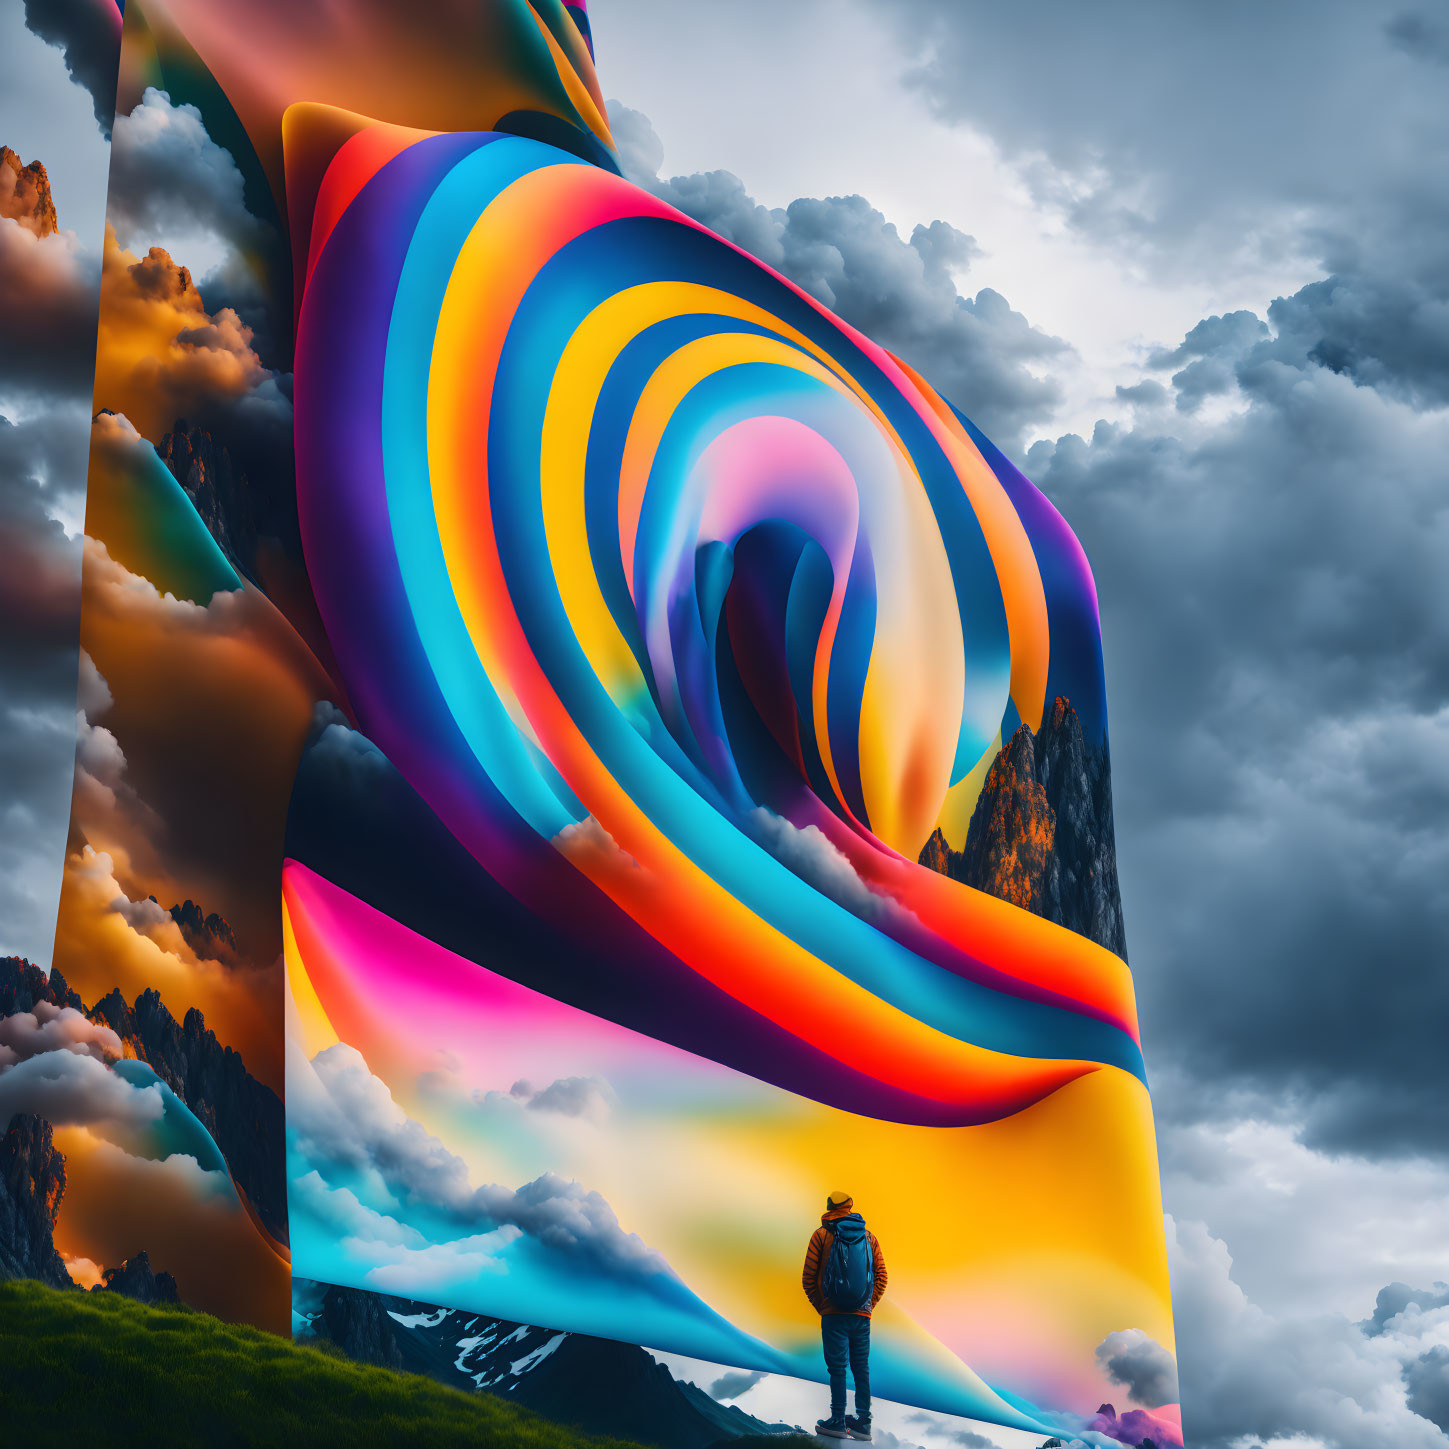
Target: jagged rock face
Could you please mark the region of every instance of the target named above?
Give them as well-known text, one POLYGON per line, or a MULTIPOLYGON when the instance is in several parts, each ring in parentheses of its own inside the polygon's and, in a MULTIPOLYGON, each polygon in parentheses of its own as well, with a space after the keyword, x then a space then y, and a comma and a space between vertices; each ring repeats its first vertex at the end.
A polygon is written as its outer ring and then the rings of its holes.
POLYGON ((348 1356, 359 1361, 395 1369, 403 1369, 404 1360, 396 1338, 396 1326, 386 1311, 384 1298, 374 1292, 333 1285, 324 1293, 318 1316, 312 1322, 314 1335, 331 1341, 348 1356))
POLYGON ((90 1291, 97 1292, 117 1292, 147 1304, 179 1305, 181 1301, 177 1281, 169 1272, 156 1273, 153 1269, 147 1251, 143 1250, 116 1267, 107 1269, 103 1276, 103 1282, 90 1291))
POLYGON ((237 952, 237 944, 230 924, 217 913, 203 914, 201 907, 189 899, 169 908, 169 913, 179 926, 185 939, 198 956, 229 963, 234 962, 237 952))
POLYGON ((942 829, 938 827, 933 832, 920 854, 919 863, 938 873, 960 879, 952 864, 953 859, 959 859, 961 853, 952 851, 942 829))
POLYGON ((58 220, 53 202, 48 174, 43 163, 37 160, 23 166, 17 153, 6 145, 0 148, 0 216, 12 219, 41 238, 54 234, 58 228, 58 220))
POLYGON ((1037 737, 1040 778, 1056 823, 1055 874, 1045 893, 1043 914, 1127 958, 1117 873, 1109 762, 1106 749, 1088 750, 1078 716, 1066 700, 1058 696, 1037 737))
POLYGON ((977 888, 1027 910, 1041 914, 1053 861, 1055 822, 1044 788, 1038 780, 1035 744, 1031 731, 1022 725, 993 761, 975 808, 962 855, 962 878, 977 888))
POLYGON ((38 1001, 47 1001, 59 1007, 70 1006, 84 1012, 83 1000, 68 984, 60 972, 54 969, 47 975, 43 969, 20 957, 0 957, 0 1017, 32 1011, 38 1001))
POLYGON ((58 1287, 71 1287, 71 1279, 53 1242, 53 1230, 66 1182, 63 1155, 54 1147, 52 1124, 34 1114, 18 1114, 12 1117, 0 1142, 0 1278, 35 1278, 58 1287))
POLYGON ((963 851, 954 851, 938 828, 918 857, 923 865, 1075 930, 1127 959, 1116 863, 1109 757, 1105 746, 1089 746, 1074 708, 1059 695, 1035 736, 1022 724, 992 762, 972 816, 963 851))
POLYGON ((232 563, 247 575, 254 577, 258 539, 256 504, 248 479, 235 463, 228 449, 203 427, 178 419, 172 431, 165 434, 157 453, 187 493, 210 532, 232 563))
POLYGON ((283 1243, 287 1237, 283 1105, 274 1092, 250 1076, 239 1053, 220 1044, 199 1010, 191 1007, 179 1025, 154 989, 141 993, 132 1009, 115 989, 94 1006, 89 1017, 110 1026, 177 1093, 216 1141, 234 1178, 269 1231, 283 1243))

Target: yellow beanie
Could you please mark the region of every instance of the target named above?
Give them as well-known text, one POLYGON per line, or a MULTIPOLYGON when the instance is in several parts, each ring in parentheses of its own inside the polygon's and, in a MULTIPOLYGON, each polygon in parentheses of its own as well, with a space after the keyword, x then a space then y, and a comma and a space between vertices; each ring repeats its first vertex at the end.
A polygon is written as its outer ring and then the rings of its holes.
POLYGON ((834 1191, 829 1194, 827 1201, 827 1208, 832 1211, 849 1206, 854 1202, 850 1193, 842 1191, 834 1191))

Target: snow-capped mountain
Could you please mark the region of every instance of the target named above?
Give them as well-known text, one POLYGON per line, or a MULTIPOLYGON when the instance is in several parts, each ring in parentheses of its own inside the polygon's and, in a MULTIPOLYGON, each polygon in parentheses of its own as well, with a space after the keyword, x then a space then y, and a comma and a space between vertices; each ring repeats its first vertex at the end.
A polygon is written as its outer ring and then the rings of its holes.
POLYGON ((504 1396, 550 1419, 597 1434, 615 1436, 666 1449, 707 1449, 723 1440, 795 1432, 794 1426, 764 1423, 736 1407, 718 1402, 695 1384, 677 1379, 640 1346, 510 1322, 354 1289, 295 1280, 294 1301, 299 1336, 329 1339, 352 1357, 426 1375, 454 1387, 504 1396))

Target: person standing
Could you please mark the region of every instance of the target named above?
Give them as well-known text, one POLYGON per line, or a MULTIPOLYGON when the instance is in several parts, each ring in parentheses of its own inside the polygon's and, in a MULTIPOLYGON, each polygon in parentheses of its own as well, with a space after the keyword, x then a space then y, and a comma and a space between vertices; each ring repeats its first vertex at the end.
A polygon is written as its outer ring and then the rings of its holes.
POLYGON ((808 1244, 802 1276, 803 1291, 821 1318, 823 1351, 831 1388, 830 1418, 817 1421, 816 1432, 832 1438, 871 1439, 871 1409, 868 1366, 871 1314, 886 1290, 888 1276, 879 1241, 867 1228, 863 1217, 853 1210, 853 1197, 847 1192, 830 1192, 826 1209, 808 1244), (855 1388, 855 1416, 845 1415, 847 1363, 855 1388))

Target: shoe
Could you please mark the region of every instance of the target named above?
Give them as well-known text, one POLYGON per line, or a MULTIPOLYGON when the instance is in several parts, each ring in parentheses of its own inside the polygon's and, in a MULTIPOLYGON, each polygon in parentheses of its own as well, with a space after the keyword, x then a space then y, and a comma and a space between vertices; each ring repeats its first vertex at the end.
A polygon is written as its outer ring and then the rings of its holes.
POLYGON ((845 1420, 832 1418, 817 1421, 815 1428, 816 1434, 844 1440, 849 1436, 845 1420))
POLYGON ((844 1422, 848 1436, 855 1440, 870 1441, 872 1437, 871 1423, 869 1418, 861 1419, 854 1416, 847 1416, 844 1422))

